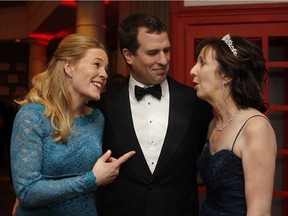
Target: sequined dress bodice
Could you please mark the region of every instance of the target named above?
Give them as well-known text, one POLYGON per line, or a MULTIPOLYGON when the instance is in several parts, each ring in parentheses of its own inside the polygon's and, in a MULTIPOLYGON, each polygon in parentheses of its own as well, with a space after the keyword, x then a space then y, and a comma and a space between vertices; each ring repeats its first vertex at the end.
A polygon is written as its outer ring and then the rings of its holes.
POLYGON ((198 161, 198 167, 200 175, 202 179, 206 186, 207 194, 206 199, 201 211, 201 216, 227 216, 246 215, 246 206, 244 188, 244 177, 243 172, 242 163, 241 159, 236 156, 231 150, 222 150, 212 155, 210 152, 209 143, 203 149, 201 156, 198 161))

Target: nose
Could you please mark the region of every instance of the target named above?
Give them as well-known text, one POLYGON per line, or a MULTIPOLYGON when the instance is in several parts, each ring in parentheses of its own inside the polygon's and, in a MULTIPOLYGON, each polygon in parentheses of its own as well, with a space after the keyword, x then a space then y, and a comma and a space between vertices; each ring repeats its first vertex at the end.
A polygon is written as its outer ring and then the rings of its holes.
POLYGON ((104 80, 107 80, 108 76, 107 71, 106 73, 106 69, 103 68, 100 73, 100 77, 104 80))
POLYGON ((160 52, 159 56, 158 63, 162 65, 167 65, 170 60, 170 53, 160 52))
POLYGON ((197 74, 197 67, 196 69, 197 64, 196 64, 191 68, 190 72, 190 76, 195 77, 197 74))

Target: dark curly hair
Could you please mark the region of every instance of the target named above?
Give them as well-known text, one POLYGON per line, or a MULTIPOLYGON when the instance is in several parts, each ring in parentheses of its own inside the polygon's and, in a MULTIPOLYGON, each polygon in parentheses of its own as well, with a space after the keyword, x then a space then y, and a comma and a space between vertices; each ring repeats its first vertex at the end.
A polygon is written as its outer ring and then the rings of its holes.
POLYGON ((218 38, 208 38, 201 41, 196 48, 196 56, 198 57, 202 48, 211 48, 215 52, 214 57, 219 65, 218 72, 232 79, 231 80, 230 86, 231 88, 231 95, 239 108, 245 108, 252 107, 264 113, 268 108, 269 104, 264 102, 263 93, 268 75, 268 71, 266 67, 266 61, 264 58, 263 53, 260 47, 254 43, 243 37, 236 36, 231 38, 234 48, 237 49, 237 55, 235 56, 229 46, 222 40, 218 38))

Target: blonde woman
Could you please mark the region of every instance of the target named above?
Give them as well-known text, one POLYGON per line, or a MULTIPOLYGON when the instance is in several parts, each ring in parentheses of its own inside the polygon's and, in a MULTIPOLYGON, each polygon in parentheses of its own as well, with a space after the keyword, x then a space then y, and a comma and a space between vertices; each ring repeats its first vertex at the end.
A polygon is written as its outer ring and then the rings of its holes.
POLYGON ((121 164, 135 153, 129 152, 118 159, 112 158, 109 149, 102 157, 102 141, 104 118, 100 110, 86 106, 87 100, 99 100, 101 92, 106 83, 107 75, 108 58, 104 46, 94 38, 78 34, 72 34, 62 40, 48 65, 47 70, 33 78, 33 87, 23 101, 17 101, 22 106, 16 116, 13 127, 11 147, 11 161, 13 185, 19 202, 15 215, 75 215, 80 216, 97 215, 94 196, 98 187, 112 182, 117 177, 121 164))

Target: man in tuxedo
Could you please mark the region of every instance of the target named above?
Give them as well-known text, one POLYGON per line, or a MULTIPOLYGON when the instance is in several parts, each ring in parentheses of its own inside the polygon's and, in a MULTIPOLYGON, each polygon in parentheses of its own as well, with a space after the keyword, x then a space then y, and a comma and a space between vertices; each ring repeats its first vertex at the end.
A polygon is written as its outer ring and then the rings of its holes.
POLYGON ((107 91, 101 97, 101 108, 105 117, 105 126, 103 142, 103 150, 111 149, 113 156, 117 158, 130 150, 135 150, 136 154, 122 166, 118 177, 114 183, 102 187, 99 212, 101 216, 187 216, 198 215, 198 197, 196 160, 205 141, 209 121, 212 117, 210 106, 196 97, 195 91, 191 88, 177 82, 168 75, 171 49, 166 27, 158 18, 139 13, 128 16, 119 26, 119 45, 123 56, 131 71, 130 75, 122 84, 107 91))

